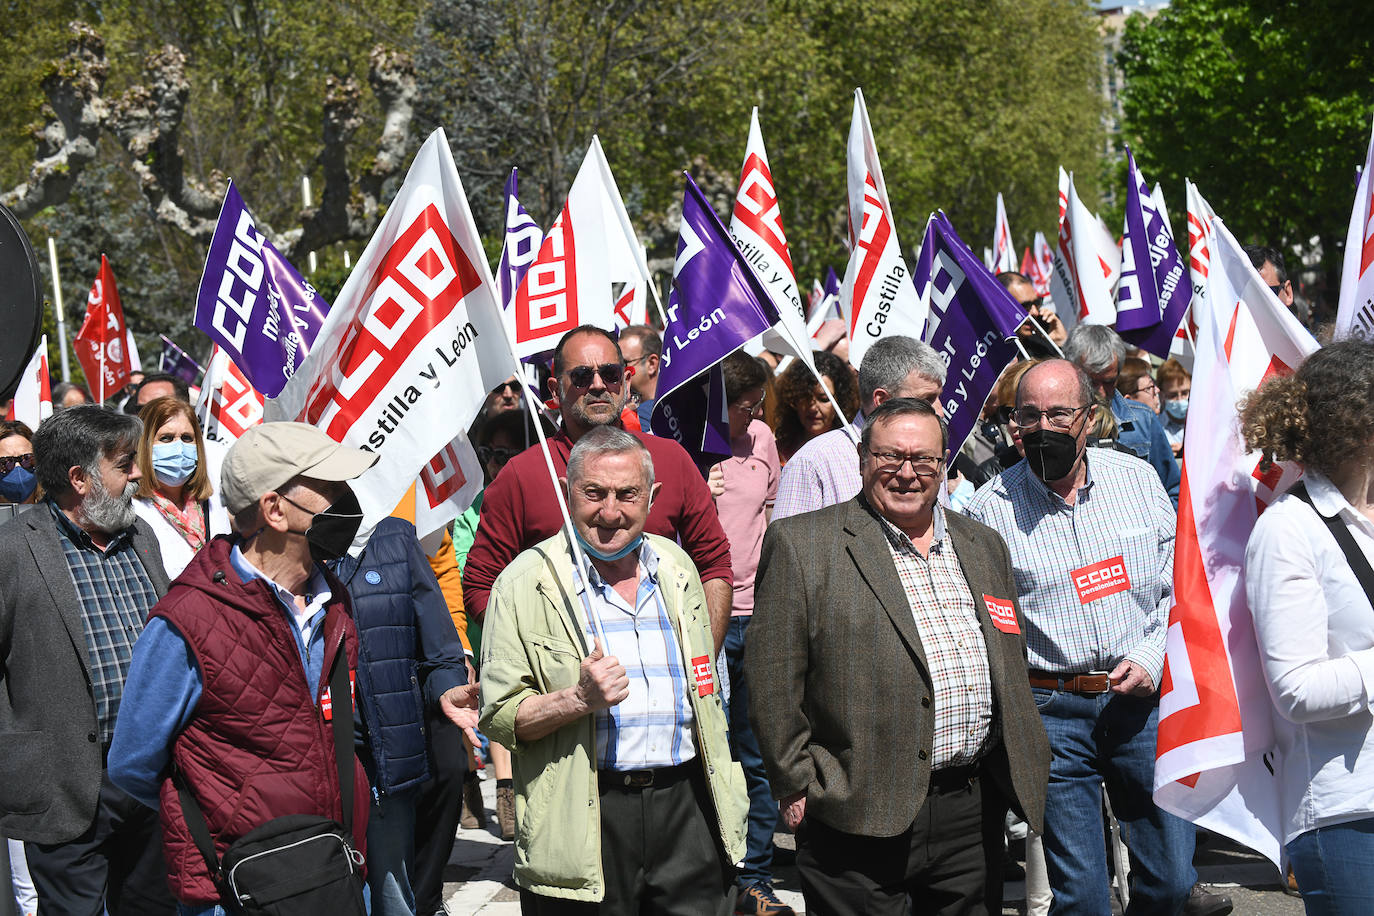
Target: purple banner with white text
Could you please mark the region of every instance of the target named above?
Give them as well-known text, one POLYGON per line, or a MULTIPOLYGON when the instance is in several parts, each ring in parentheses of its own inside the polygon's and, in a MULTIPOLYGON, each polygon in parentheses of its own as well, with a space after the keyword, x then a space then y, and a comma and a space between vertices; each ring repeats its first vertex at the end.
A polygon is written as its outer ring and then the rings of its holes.
POLYGON ((1122 270, 1117 292, 1117 331, 1127 342, 1162 358, 1168 358, 1175 334, 1191 300, 1192 288, 1183 261, 1168 226, 1128 148, 1128 171, 1125 231, 1122 242, 1122 270))

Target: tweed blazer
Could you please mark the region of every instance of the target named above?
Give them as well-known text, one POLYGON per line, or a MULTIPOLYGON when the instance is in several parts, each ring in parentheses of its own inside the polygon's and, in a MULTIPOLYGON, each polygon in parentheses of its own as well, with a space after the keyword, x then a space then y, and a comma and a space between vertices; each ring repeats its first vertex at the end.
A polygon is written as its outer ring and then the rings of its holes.
MULTIPOLYGON (((81 605, 71 578, 54 517, 46 505, 39 504, 0 527, 0 749, 0 835, 37 843, 62 843, 80 836, 95 819, 104 765, 97 724, 81 605)), ((169 587, 156 537, 145 521, 136 520, 132 544, 159 598, 169 587)))
MULTIPOLYGON (((930 783, 934 692, 918 629, 880 524, 858 498, 771 524, 765 536, 746 651, 751 717, 775 797, 807 792, 807 816, 846 833, 881 837, 898 835, 912 824, 925 801, 930 783)), ((1028 684, 1024 630, 1007 546, 994 530, 946 510, 944 520, 974 600, 986 646, 1001 741, 983 757, 984 772, 1005 799, 1037 832, 1041 830, 1050 758, 1048 742, 1028 684), (1017 633, 995 627, 983 596, 1013 604, 1017 633)))

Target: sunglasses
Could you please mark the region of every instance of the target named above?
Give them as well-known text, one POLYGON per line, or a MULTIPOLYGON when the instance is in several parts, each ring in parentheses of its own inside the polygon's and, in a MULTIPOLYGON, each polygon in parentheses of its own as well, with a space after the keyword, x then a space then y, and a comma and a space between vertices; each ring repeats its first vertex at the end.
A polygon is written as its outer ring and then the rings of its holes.
POLYGON ((578 388, 589 388, 595 375, 599 375, 605 385, 610 386, 615 385, 621 382, 625 371, 624 366, 618 363, 610 363, 599 366, 579 366, 568 370, 567 375, 572 385, 578 388))
POLYGON ((484 464, 494 461, 503 466, 522 450, 518 449, 489 446, 476 446, 476 452, 479 459, 484 464))
POLYGON ((501 383, 490 391, 491 394, 496 394, 503 393, 508 390, 512 393, 518 395, 521 393, 521 386, 519 382, 513 380, 509 380, 501 383))
POLYGON ((1036 298, 1023 302, 1018 303, 1028 311, 1037 310, 1042 306, 1044 297, 1042 296, 1037 296, 1036 298))
POLYGON ((33 453, 27 453, 21 455, 0 457, 0 475, 8 474, 12 471, 16 464, 31 472, 35 469, 36 463, 33 453))

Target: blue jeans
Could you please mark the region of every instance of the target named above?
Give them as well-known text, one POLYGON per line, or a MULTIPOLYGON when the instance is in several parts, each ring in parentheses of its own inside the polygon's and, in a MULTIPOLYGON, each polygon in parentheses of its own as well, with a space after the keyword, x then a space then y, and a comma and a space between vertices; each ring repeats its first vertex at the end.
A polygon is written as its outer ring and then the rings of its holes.
POLYGON ((772 881, 771 869, 774 847, 773 836, 777 828, 779 818, 777 802, 773 799, 760 751, 748 717, 748 683, 744 662, 745 637, 751 616, 738 616, 731 619, 724 642, 724 649, 731 688, 728 711, 732 752, 744 771, 750 803, 747 828, 746 853, 738 880, 741 890, 756 883, 772 881))
POLYGON ((1299 835, 1286 846, 1308 916, 1334 916, 1367 911, 1370 899, 1374 897, 1374 817, 1316 828, 1299 835))
POLYGON ((393 795, 382 796, 379 802, 375 797, 371 806, 367 831, 367 885, 371 893, 371 911, 379 916, 416 916, 411 876, 415 856, 416 790, 412 789, 393 795))
POLYGON ((1046 801, 1044 847, 1053 901, 1050 913, 1098 916, 1111 912, 1103 826, 1102 788, 1106 791, 1131 856, 1129 914, 1178 914, 1197 876, 1192 864, 1195 842, 1195 826, 1158 808, 1152 801, 1157 722, 1157 697, 1140 698, 1110 694, 1086 697, 1062 691, 1031 688, 1053 753, 1046 801))

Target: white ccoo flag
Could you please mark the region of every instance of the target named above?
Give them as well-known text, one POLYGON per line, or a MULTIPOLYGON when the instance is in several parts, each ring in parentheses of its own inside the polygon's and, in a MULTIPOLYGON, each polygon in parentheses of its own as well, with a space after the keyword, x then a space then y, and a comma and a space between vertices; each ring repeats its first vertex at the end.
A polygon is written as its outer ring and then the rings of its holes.
POLYGON ((1374 175, 1374 131, 1370 143, 1358 184, 1346 242, 1338 311, 1334 335, 1335 339, 1351 337, 1374 341, 1374 188, 1370 187, 1374 175))
POLYGON ((1098 220, 1079 199, 1071 175, 1060 168, 1060 211, 1058 247, 1056 251, 1051 286, 1057 313, 1066 328, 1082 323, 1111 325, 1115 320, 1115 303, 1109 282, 1114 270, 1119 276, 1121 255, 1116 251, 1114 268, 1110 262, 1110 252, 1102 251, 1103 230, 1098 220))
POLYGON ((1003 195, 999 192, 996 199, 996 207, 994 237, 993 264, 989 265, 994 273, 1017 270, 1017 265, 1004 203, 1003 195))
POLYGON ((11 421, 18 420, 36 431, 41 423, 54 413, 50 390, 50 376, 47 358, 47 337, 45 333, 40 339, 38 346, 21 376, 5 419, 11 421))

